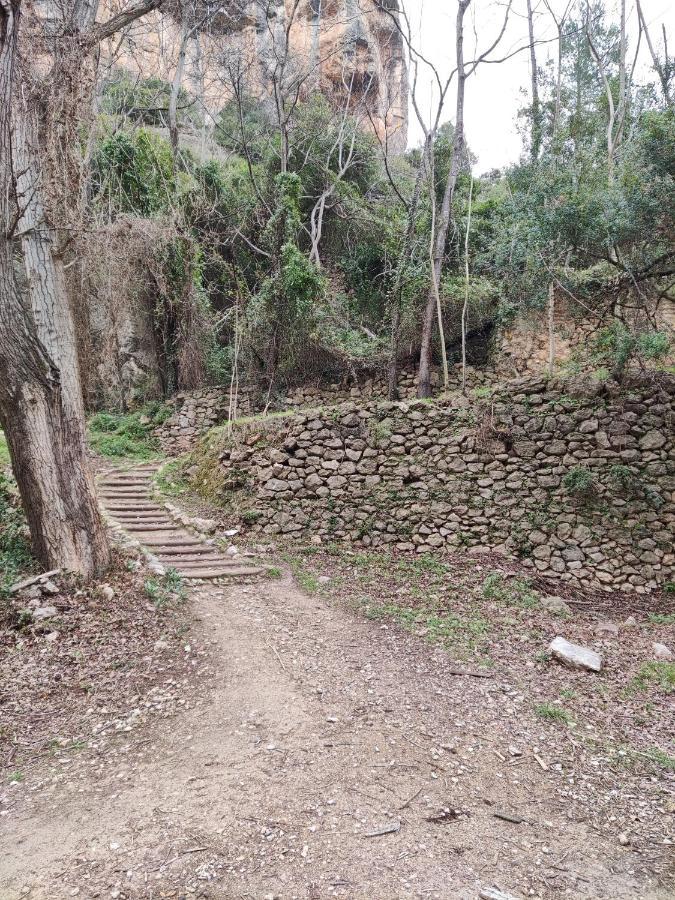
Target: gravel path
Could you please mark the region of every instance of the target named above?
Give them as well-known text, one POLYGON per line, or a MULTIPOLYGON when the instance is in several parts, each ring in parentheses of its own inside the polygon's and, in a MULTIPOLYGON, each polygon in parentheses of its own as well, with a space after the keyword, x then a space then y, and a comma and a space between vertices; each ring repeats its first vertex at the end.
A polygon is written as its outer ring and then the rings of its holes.
POLYGON ((601 834, 573 800, 575 780, 546 764, 546 747, 534 755, 516 686, 507 680, 457 675, 458 664, 413 635, 355 617, 352 613, 300 592, 290 576, 254 585, 201 583, 192 590, 195 645, 208 645, 215 669, 207 673, 197 707, 147 727, 140 737, 71 768, 69 778, 45 782, 43 789, 22 795, 2 820, 5 852, 0 877, 0 897, 58 900, 63 897, 172 898, 192 897, 225 898, 475 898, 492 885, 516 897, 622 898, 664 900, 675 894, 649 877, 649 861, 618 841, 615 833, 601 834))

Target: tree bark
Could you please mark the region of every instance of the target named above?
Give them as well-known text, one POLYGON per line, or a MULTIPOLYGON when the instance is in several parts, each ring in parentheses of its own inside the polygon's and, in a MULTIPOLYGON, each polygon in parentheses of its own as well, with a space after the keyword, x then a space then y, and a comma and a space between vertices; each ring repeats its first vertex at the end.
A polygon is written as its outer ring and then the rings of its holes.
POLYGON ((177 116, 177 108, 184 72, 188 41, 192 33, 188 27, 188 17, 187 0, 182 3, 181 32, 179 51, 174 77, 172 82, 168 108, 168 123, 170 139, 174 163, 174 168, 177 164, 179 149, 179 134, 177 116))
POLYGON ((47 568, 63 568, 91 577, 109 566, 110 554, 106 532, 101 520, 88 461, 72 319, 65 294, 63 272, 53 255, 53 238, 45 220, 40 181, 31 148, 31 120, 19 87, 17 47, 21 0, 0 0, 0 182, 4 188, 0 193, 0 422, 5 430, 13 468, 31 532, 34 553, 47 568), (22 301, 15 268, 12 240, 17 195, 26 202, 19 221, 27 277, 30 312, 22 301))
MULTIPOLYGON (((464 115, 466 75, 463 50, 463 19, 471 0, 459 0, 456 21, 457 94, 455 121, 450 169, 446 183, 439 219, 437 225, 433 266, 435 282, 440 285, 442 266, 450 223, 455 189, 465 154, 464 115)), ((428 294, 423 319, 418 376, 418 397, 427 398, 431 396, 431 372, 433 327, 436 310, 436 301, 433 285, 428 294)))
POLYGON ((531 81, 531 112, 532 116, 531 139, 531 161, 536 161, 539 156, 541 146, 542 132, 541 111, 538 86, 538 75, 534 36, 532 1, 527 0, 527 11, 530 57, 531 81))

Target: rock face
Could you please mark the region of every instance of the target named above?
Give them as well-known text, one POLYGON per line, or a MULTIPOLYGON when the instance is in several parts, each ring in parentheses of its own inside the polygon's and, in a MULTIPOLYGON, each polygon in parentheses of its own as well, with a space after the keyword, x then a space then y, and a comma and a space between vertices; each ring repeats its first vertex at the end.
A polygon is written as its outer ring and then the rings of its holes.
POLYGON ((674 579, 675 455, 672 424, 675 413, 675 379, 666 375, 659 381, 637 382, 618 397, 602 391, 598 385, 530 378, 509 382, 487 404, 455 405, 450 397, 432 402, 341 404, 329 409, 307 411, 234 428, 233 436, 206 444, 195 479, 197 485, 220 468, 220 498, 254 532, 351 543, 374 548, 387 545, 402 551, 426 552, 439 548, 485 548, 518 557, 536 573, 552 579, 598 586, 603 589, 646 592, 674 579), (657 431, 666 441, 656 450, 641 449, 641 438, 657 431))
MULTIPOLYGON (((297 8, 295 0, 251 0, 239 3, 239 15, 218 15, 188 45, 184 87, 203 101, 210 114, 216 114, 233 94, 229 70, 241 73, 245 92, 265 103, 273 104, 275 80, 279 84, 279 59, 285 55, 285 35, 288 30, 288 59, 283 76, 289 84, 294 78, 301 83, 299 96, 306 99, 319 89, 342 110, 348 97, 350 107, 368 128, 373 127, 392 154, 401 153, 406 149, 408 121, 408 81, 403 42, 396 24, 398 0, 301 0, 297 8)), ((154 12, 130 28, 116 54, 116 64, 141 77, 153 75, 171 82, 178 55, 181 29, 173 16, 154 12)))

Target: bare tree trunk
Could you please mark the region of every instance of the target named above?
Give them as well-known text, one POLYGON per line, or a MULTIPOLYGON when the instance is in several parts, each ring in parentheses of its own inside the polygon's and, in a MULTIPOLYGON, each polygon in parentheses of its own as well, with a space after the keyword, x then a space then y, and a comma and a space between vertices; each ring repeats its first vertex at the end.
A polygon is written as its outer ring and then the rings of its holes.
POLYGON ((21 0, 0 0, 0 182, 4 188, 0 193, 0 420, 6 433, 13 468, 31 532, 34 553, 47 568, 59 567, 91 576, 107 568, 110 558, 107 536, 101 520, 88 461, 73 328, 61 270, 53 258, 52 236, 44 220, 40 184, 30 147, 30 120, 18 86, 16 51, 21 0), (12 207, 17 193, 28 200, 22 212, 22 236, 32 316, 23 306, 17 282, 12 249, 12 207))
POLYGON ((664 28, 664 47, 665 59, 663 64, 659 59, 652 42, 647 26, 641 6, 640 0, 636 0, 636 5, 640 24, 644 33, 652 61, 653 68, 658 75, 665 101, 668 106, 673 106, 673 101, 670 90, 670 74, 672 70, 672 65, 668 57, 665 27, 664 28))
POLYGON ((430 197, 432 217, 429 249, 432 289, 436 303, 437 319, 442 357, 444 389, 447 393, 449 387, 449 374, 442 313, 442 308, 439 284, 436 271, 434 248, 434 242, 436 215, 435 181, 434 174, 434 157, 432 152, 429 158, 430 197))
POLYGON ((468 308, 470 280, 469 259, 469 242, 471 223, 473 188, 473 175, 471 178, 469 196, 467 222, 465 236, 464 256, 465 260, 465 289, 464 300, 462 308, 461 323, 462 365, 462 394, 466 395, 466 324, 468 308))
POLYGON ((527 0, 527 12, 530 56, 531 82, 531 109, 532 117, 531 140, 531 157, 534 162, 538 159, 541 146, 542 134, 541 111, 538 86, 538 75, 534 36, 532 4, 531 0, 527 0))
MULTIPOLYGON (((457 95, 453 142, 450 169, 446 183, 435 239, 434 262, 434 277, 440 285, 443 258, 448 235, 455 189, 463 160, 465 156, 464 113, 466 77, 463 50, 463 18, 471 0, 459 0, 456 23, 457 95)), ((418 377, 418 397, 425 398, 431 396, 431 368, 433 327, 436 302, 433 288, 428 295, 423 319, 418 377)))
POLYGON ((179 149, 179 134, 177 116, 178 101, 183 79, 188 42, 192 33, 188 27, 188 19, 187 0, 182 4, 181 33, 178 57, 170 94, 168 109, 168 123, 171 147, 175 166, 177 164, 179 149))
POLYGON ((550 377, 552 377, 554 368, 555 358, 555 285, 553 280, 549 283, 548 298, 548 372, 550 377))

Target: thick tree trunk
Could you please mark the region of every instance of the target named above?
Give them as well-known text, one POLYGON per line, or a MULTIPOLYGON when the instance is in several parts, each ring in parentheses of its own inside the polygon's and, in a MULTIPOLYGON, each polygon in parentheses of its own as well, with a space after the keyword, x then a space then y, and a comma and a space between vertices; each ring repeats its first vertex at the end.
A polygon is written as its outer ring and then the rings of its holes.
POLYGON ((19 89, 16 53, 20 0, 0 0, 0 183, 4 186, 0 194, 0 420, 6 435, 13 467, 29 525, 35 554, 47 568, 58 567, 90 576, 104 570, 110 559, 107 536, 101 520, 88 461, 73 326, 65 292, 63 270, 53 254, 53 240, 44 217, 40 180, 32 154, 30 129, 23 98, 19 89), (24 307, 17 282, 12 241, 16 192, 25 203, 19 223, 28 287, 28 302, 24 307))

